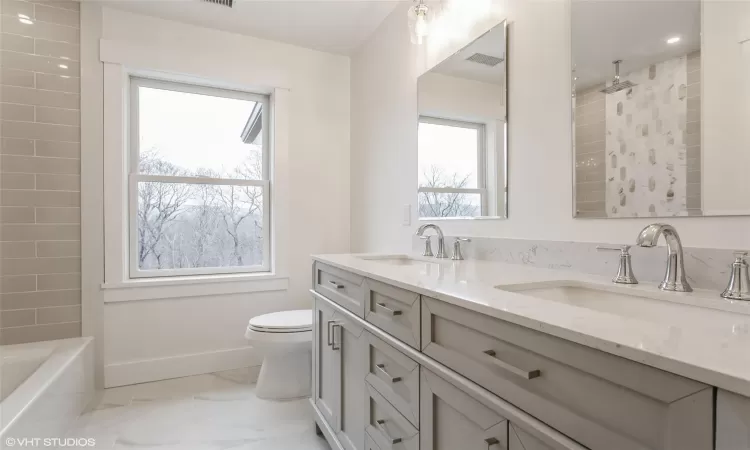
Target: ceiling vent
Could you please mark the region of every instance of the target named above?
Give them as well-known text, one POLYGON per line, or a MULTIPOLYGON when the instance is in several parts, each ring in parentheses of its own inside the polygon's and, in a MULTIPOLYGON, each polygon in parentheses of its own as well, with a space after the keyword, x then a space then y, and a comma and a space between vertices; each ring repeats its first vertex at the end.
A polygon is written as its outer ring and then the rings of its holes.
POLYGON ((504 59, 493 56, 480 53, 476 53, 471 56, 465 59, 469 61, 481 64, 492 67, 496 66, 504 61, 504 59))
POLYGON ((204 2, 227 7, 232 8, 234 0, 201 0, 204 1, 204 2))

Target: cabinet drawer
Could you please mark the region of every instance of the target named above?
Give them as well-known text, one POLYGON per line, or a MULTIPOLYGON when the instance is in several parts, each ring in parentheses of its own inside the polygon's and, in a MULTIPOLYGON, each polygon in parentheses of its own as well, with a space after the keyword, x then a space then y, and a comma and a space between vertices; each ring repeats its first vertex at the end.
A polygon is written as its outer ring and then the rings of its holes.
POLYGON ((364 317, 364 277, 315 261, 314 268, 314 278, 313 282, 315 291, 352 312, 360 317, 364 317))
POLYGON ((429 298, 422 297, 422 352, 433 358, 584 445, 594 449, 624 450, 711 450, 713 443, 713 390, 706 385, 555 337, 429 298))
POLYGON ((418 294, 391 286, 368 278, 364 283, 365 301, 365 319, 376 326, 407 344, 417 349, 420 349, 420 303, 418 294))
POLYGON ((366 432, 381 450, 419 450, 419 431, 404 417, 381 395, 369 383, 365 383, 367 392, 365 405, 366 411, 366 432))
POLYGON ((416 427, 419 428, 419 365, 411 359, 388 344, 368 332, 365 338, 367 349, 367 357, 366 380, 389 402, 416 427))
POLYGON ((369 435, 369 434, 365 433, 365 450, 381 450, 380 448, 369 435))

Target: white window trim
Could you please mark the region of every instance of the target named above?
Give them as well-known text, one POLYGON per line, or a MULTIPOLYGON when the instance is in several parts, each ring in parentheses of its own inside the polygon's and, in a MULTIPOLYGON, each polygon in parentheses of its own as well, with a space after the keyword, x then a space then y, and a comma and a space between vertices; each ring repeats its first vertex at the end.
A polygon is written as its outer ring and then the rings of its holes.
POLYGON ((180 298, 185 296, 183 288, 175 283, 194 279, 202 296, 227 294, 230 289, 243 289, 248 292, 251 283, 256 283, 260 291, 288 290, 290 217, 289 202, 289 139, 292 91, 284 87, 268 87, 268 79, 254 79, 252 74, 226 74, 210 66, 196 66, 176 60, 169 64, 170 71, 164 66, 163 55, 146 47, 131 48, 118 42, 101 39, 98 43, 99 58, 102 64, 101 91, 101 147, 103 151, 99 176, 103 184, 103 191, 86 198, 88 202, 103 205, 104 238, 100 248, 104 259, 103 281, 100 285, 105 303, 112 301, 144 300, 158 294, 158 298, 180 298), (197 276, 153 278, 130 278, 129 274, 127 173, 128 169, 128 101, 130 76, 140 77, 241 91, 252 91, 270 96, 269 125, 269 143, 273 150, 268 166, 270 176, 271 208, 273 212, 271 220, 271 271, 263 273, 225 274, 197 276), (125 290, 133 292, 125 295, 125 290))
MULTIPOLYGON (((487 177, 487 156, 486 127, 485 123, 471 122, 421 115, 419 118, 419 123, 424 123, 447 126, 471 129, 477 130, 477 188, 434 188, 418 187, 418 193, 450 193, 479 194, 480 198, 481 212, 480 216, 487 216, 489 207, 488 202, 487 177)), ((429 220, 463 219, 468 217, 428 217, 418 216, 418 220, 429 220)), ((417 206, 417 214, 419 215, 419 209, 417 206)), ((416 204, 419 205, 419 199, 416 204)))
POLYGON ((129 231, 128 253, 130 263, 129 278, 160 278, 196 275, 208 275, 270 272, 272 256, 271 251, 271 206, 269 172, 268 168, 271 155, 268 127, 269 123, 270 100, 268 96, 233 90, 130 76, 129 126, 130 136, 128 175, 129 231), (143 270, 139 268, 137 257, 138 240, 137 231, 137 216, 138 206, 137 189, 138 183, 147 181, 186 184, 209 184, 231 186, 262 186, 263 218, 263 264, 253 266, 207 267, 180 269, 161 269, 143 270), (140 138, 138 126, 139 120, 139 100, 138 91, 140 87, 245 100, 261 103, 263 108, 262 121, 262 180, 248 180, 198 177, 182 177, 138 174, 138 168, 140 157, 140 138))

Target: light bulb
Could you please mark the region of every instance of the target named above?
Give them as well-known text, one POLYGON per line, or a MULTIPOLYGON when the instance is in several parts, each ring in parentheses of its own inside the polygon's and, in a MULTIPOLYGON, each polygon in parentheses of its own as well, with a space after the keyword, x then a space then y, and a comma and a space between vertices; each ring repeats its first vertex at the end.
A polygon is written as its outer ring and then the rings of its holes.
POLYGON ((420 14, 417 18, 415 25, 415 32, 418 36, 422 37, 426 36, 428 31, 428 27, 427 22, 425 16, 420 14))
POLYGON ((408 10, 408 16, 411 39, 414 44, 422 44, 424 37, 428 36, 430 31, 429 8, 424 4, 424 0, 414 0, 419 3, 408 10))

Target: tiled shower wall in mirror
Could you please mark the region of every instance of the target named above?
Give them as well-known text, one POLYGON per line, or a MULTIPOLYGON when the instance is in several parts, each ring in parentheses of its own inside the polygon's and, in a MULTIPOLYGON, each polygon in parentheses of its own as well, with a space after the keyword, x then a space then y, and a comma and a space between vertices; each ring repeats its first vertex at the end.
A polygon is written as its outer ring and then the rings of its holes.
POLYGON ((80 18, 79 3, 74 1, 32 1, 2 0, 0 7, 2 26, 0 37, 0 96, 2 116, 0 161, 0 344, 11 344, 81 336, 80 187, 80 18))
POLYGON ((625 74, 623 78, 636 81, 637 87, 608 95, 600 92, 606 85, 601 84, 576 93, 575 102, 576 208, 578 217, 635 217, 634 211, 649 211, 650 216, 686 215, 699 215, 701 207, 700 65, 700 51, 625 74), (627 145, 637 137, 647 136, 650 132, 664 137, 648 150, 627 145))

